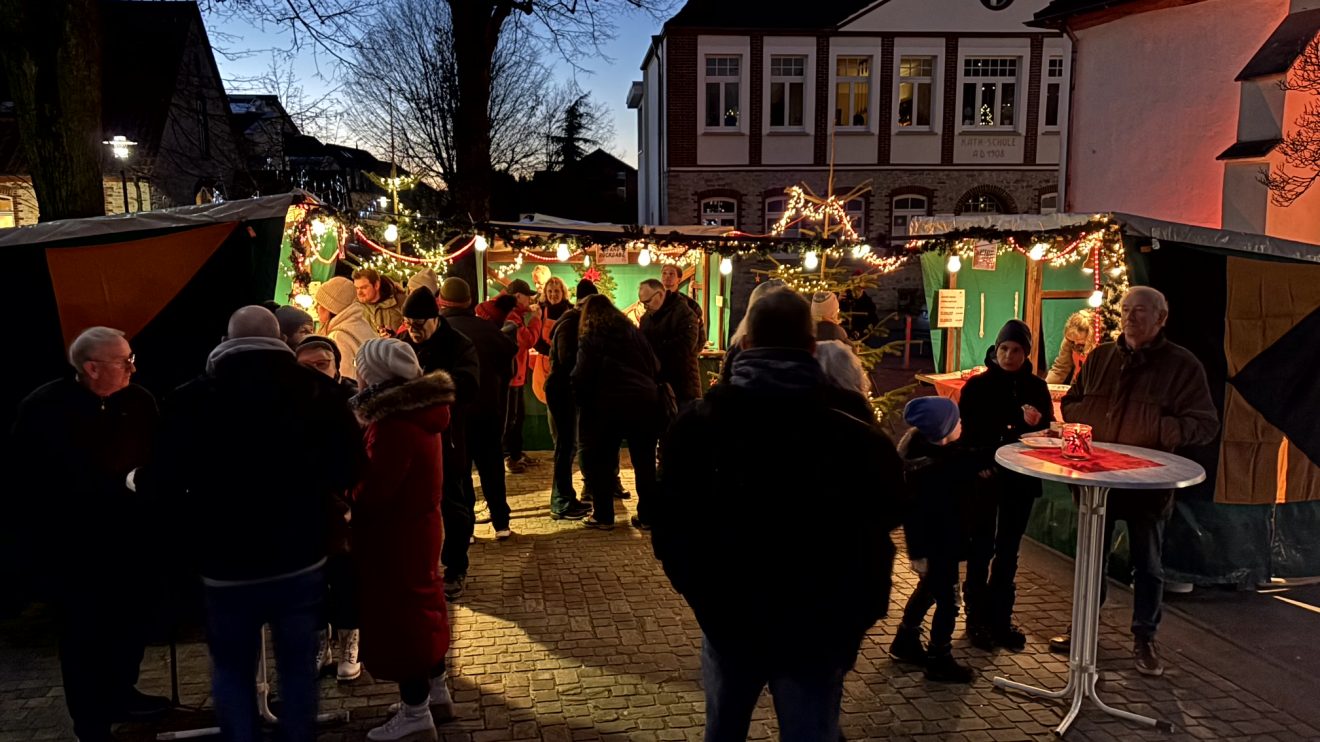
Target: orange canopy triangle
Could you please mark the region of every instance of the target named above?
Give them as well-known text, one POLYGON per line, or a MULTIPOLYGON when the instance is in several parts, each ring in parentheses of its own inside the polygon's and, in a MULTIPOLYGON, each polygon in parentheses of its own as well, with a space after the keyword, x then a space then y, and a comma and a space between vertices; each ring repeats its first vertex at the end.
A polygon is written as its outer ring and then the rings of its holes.
POLYGON ((130 339, 143 329, 186 285, 236 228, 236 221, 191 229, 160 236, 86 247, 46 248, 46 257, 58 306, 63 335, 67 346, 83 330, 92 326, 109 326, 123 331, 130 339))

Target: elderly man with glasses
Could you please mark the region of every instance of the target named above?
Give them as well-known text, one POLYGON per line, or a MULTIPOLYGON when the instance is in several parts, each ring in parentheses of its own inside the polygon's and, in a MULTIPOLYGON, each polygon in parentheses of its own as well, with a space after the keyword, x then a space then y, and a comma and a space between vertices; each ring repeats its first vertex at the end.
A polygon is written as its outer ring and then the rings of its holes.
POLYGON ((157 422, 157 406, 150 392, 131 382, 136 359, 123 331, 98 326, 80 333, 68 350, 74 375, 42 385, 19 404, 9 449, 15 456, 13 496, 17 514, 24 522, 25 547, 37 586, 58 612, 59 648, 66 702, 78 738, 84 742, 111 740, 111 723, 152 718, 169 710, 167 699, 142 694, 135 688, 144 649, 142 630, 153 597, 144 557, 146 509, 132 488, 132 474, 147 461, 157 422))
POLYGON ((667 291, 659 280, 648 279, 639 284, 638 301, 646 308, 639 327, 660 361, 660 381, 670 384, 679 405, 685 405, 701 397, 699 361, 700 320, 682 295, 667 291))

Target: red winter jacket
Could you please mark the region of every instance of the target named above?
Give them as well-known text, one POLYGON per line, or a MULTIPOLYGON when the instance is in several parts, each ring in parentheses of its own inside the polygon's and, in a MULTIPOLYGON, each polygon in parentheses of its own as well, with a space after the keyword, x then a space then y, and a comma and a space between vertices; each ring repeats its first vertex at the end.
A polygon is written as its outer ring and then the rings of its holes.
POLYGON ((506 313, 501 311, 496 305, 499 296, 478 305, 475 312, 479 317, 490 320, 503 327, 512 324, 516 329, 515 335, 518 347, 513 376, 510 382, 511 388, 520 388, 525 385, 529 360, 529 352, 541 335, 541 318, 528 318, 526 310, 515 307, 506 313))
POLYGON ((376 678, 395 682, 423 678, 446 655, 450 638, 439 560, 444 536, 439 507, 442 496, 442 433, 448 426, 456 388, 447 373, 437 371, 412 381, 369 388, 353 400, 354 411, 365 426, 366 471, 353 493, 353 552, 360 575, 361 657, 376 678))

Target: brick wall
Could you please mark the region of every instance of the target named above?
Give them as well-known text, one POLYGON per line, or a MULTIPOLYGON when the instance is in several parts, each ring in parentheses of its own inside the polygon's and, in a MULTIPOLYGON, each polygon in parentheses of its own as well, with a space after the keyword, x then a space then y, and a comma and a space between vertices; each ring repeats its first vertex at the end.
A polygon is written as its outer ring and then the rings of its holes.
POLYGON ((958 38, 948 36, 944 55, 943 116, 941 143, 941 163, 947 165, 953 163, 958 116, 958 87, 957 83, 958 67, 958 38))
POLYGON ((814 144, 814 165, 827 165, 829 153, 829 136, 831 121, 829 83, 832 71, 832 63, 830 57, 830 40, 828 36, 819 36, 817 40, 816 67, 816 86, 814 144))
POLYGON ((1024 148, 1024 164, 1035 164, 1037 160, 1038 140, 1040 125, 1040 99, 1044 37, 1034 35, 1031 40, 1030 69, 1027 91, 1028 101, 1024 148))
POLYGON ((749 125, 749 165, 761 165, 763 134, 763 95, 765 88, 763 65, 764 35, 757 33, 750 36, 748 65, 750 82, 748 116, 747 121, 749 125))
MULTIPOLYGON (((669 167, 695 166, 697 159, 697 39, 695 35, 672 32, 667 39, 666 71, 667 117, 666 128, 668 163, 669 167)), ((670 214, 686 213, 681 210, 670 214)))
MULTIPOLYGON (((16 226, 24 226, 38 224, 40 212, 34 189, 26 178, 15 176, 0 177, 0 194, 14 199, 15 208, 16 226)), ((110 215, 124 213, 123 191, 120 179, 107 177, 103 182, 105 214, 110 215)), ((153 210, 151 185, 144 180, 138 183, 141 189, 142 211, 153 210)), ((128 183, 129 205, 132 212, 138 212, 137 198, 138 192, 134 182, 130 179, 128 183)))

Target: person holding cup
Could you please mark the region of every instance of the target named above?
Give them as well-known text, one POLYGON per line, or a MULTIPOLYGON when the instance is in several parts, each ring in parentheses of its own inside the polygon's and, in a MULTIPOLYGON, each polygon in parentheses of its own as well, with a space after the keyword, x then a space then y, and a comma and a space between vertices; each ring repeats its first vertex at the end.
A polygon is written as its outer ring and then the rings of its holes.
MULTIPOLYGON (((1164 333, 1169 307, 1163 294, 1149 286, 1132 287, 1121 301, 1121 334, 1117 341, 1101 344, 1092 352, 1060 405, 1067 422, 1090 425, 1094 441, 1139 446, 1168 452, 1213 442, 1220 424, 1202 364, 1191 351, 1167 340, 1164 333)), ((1162 562, 1163 531, 1173 507, 1173 490, 1114 490, 1109 496, 1105 528, 1106 563, 1111 549, 1115 522, 1123 519, 1128 527, 1134 584, 1132 628, 1136 669, 1144 675, 1161 676, 1165 670, 1154 640, 1161 617, 1164 585, 1162 562)), ((1051 639, 1052 651, 1069 653, 1071 633, 1051 639)))
POLYGON ((964 444, 981 453, 984 463, 972 503, 973 516, 964 592, 969 637, 973 645, 986 651, 998 647, 1020 652, 1025 646, 1025 636, 1012 622, 1020 544, 1035 501, 1041 494, 1041 481, 1005 470, 994 463, 994 452, 1001 446, 1016 442, 1023 434, 1048 429, 1053 421, 1053 405, 1046 381, 1034 375, 1031 361, 1032 333, 1025 323, 1013 318, 1003 326, 985 360, 987 371, 969 379, 962 392, 960 404, 964 444))

